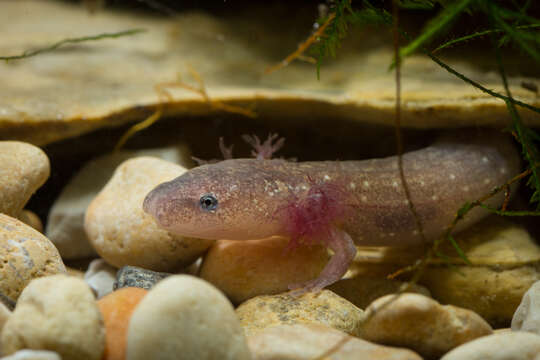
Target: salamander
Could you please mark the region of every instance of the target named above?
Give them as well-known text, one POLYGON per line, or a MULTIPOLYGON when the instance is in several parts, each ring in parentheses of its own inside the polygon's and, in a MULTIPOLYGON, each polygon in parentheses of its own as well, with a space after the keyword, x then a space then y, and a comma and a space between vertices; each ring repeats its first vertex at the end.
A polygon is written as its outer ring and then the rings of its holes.
MULTIPOLYGON (((161 227, 175 234, 206 239, 246 240, 267 238, 276 235, 289 237, 291 247, 307 243, 322 243, 333 251, 333 255, 318 277, 300 286, 303 291, 317 291, 340 279, 346 271, 356 252, 355 244, 369 246, 403 246, 419 244, 423 241, 408 203, 398 170, 398 156, 357 161, 320 161, 296 162, 279 159, 231 159, 195 167, 174 180, 160 184, 147 195, 143 204, 144 211, 152 215, 161 227)), ((504 183, 520 170, 520 157, 509 135, 493 130, 478 131, 469 129, 441 137, 425 148, 405 153, 402 158, 405 178, 426 239, 431 241, 442 235, 447 225, 451 222, 460 206, 488 192, 496 186, 504 183)), ((478 208, 468 213, 455 231, 459 231, 488 215, 486 210, 478 208)), ((504 195, 500 194, 485 202, 495 207, 502 203, 504 195)))

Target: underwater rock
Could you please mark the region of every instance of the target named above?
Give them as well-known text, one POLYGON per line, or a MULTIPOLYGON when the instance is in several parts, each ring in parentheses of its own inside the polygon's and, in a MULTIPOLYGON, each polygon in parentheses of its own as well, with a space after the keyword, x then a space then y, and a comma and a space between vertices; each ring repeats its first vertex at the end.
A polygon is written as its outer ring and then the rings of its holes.
POLYGON ((329 259, 328 251, 323 246, 301 246, 294 249, 287 249, 288 239, 280 237, 273 237, 267 239, 243 241, 225 240, 218 240, 210 248, 204 258, 200 271, 200 277, 210 282, 220 289, 230 298, 233 303, 237 304, 258 295, 276 294, 288 291, 288 285, 305 282, 317 277, 329 259))
POLYGON ((126 360, 127 332, 129 322, 132 314, 135 308, 147 293, 145 289, 130 287, 126 287, 107 295, 100 299, 97 303, 103 317, 104 321, 106 341, 105 342, 105 348, 102 360, 126 360))
MULTIPOLYGON (((360 276, 347 279, 343 279, 329 286, 327 289, 330 290, 349 301, 361 309, 364 309, 375 300, 385 295, 392 294, 398 292, 405 283, 400 281, 385 279, 387 278, 371 278, 360 276)), ((411 293, 417 293, 429 297, 431 296, 429 290, 422 286, 415 284, 406 292, 411 293)))
POLYGON ((323 290, 318 293, 309 292, 297 297, 286 294, 258 296, 247 301, 240 305, 236 310, 238 316, 246 334, 250 336, 268 327, 283 324, 322 324, 355 336, 359 334, 361 325, 364 318, 364 312, 348 301, 328 290, 323 290))
POLYGON ((0 213, 0 258, 3 262, 0 265, 0 292, 11 299, 16 300, 25 286, 34 278, 66 272, 65 267, 57 250, 51 242, 42 234, 18 220, 0 213))
POLYGON ((529 288, 523 297, 521 302, 513 316, 511 324, 511 329, 514 331, 525 331, 535 333, 540 335, 540 281, 537 281, 529 288))
POLYGON ((231 304, 220 291, 208 283, 192 276, 186 275, 174 275, 158 283, 142 300, 133 313, 128 328, 127 353, 126 360, 145 360, 153 358, 166 359, 178 359, 180 353, 184 359, 204 359, 247 360, 251 358, 242 329, 231 304))
POLYGON ((538 359, 537 355, 540 354, 540 336, 538 335, 526 332, 511 332, 509 333, 495 334, 488 336, 482 337, 458 347, 443 356, 440 360, 483 360, 487 359, 494 360, 533 360, 538 359))
POLYGON ((440 265, 432 264, 419 282, 430 290, 434 299, 441 303, 450 304, 472 310, 495 326, 508 326, 516 309, 525 293, 536 281, 540 280, 540 247, 523 226, 514 223, 501 217, 491 217, 456 236, 459 245, 471 263, 471 265, 464 264, 455 251, 450 245, 442 247, 440 251, 450 258, 450 263, 454 266, 450 266, 444 261, 440 261, 440 265))
MULTIPOLYGON (((184 11, 174 19, 140 14, 103 11, 96 17, 89 16, 84 8, 68 2, 52 2, 32 1, 30 6, 21 6, 19 1, 7 1, 3 3, 0 21, 5 26, 0 44, 3 54, 20 54, 26 49, 52 44, 77 30, 78 34, 110 33, 123 29, 143 28, 149 31, 132 36, 69 47, 69 51, 54 51, 18 62, 2 71, 3 95, 0 101, 0 138, 18 138, 38 144, 43 144, 97 129, 140 120, 149 115, 162 102, 169 117, 212 115, 220 110, 210 105, 206 98, 180 87, 167 88, 171 99, 156 95, 155 85, 175 81, 179 72, 189 85, 196 82, 189 77, 185 64, 192 64, 205 82, 211 100, 255 109, 260 119, 344 119, 371 124, 394 125, 394 73, 386 71, 393 58, 392 38, 379 32, 356 37, 351 36, 341 45, 339 54, 330 66, 325 66, 319 81, 315 68, 298 61, 274 73, 263 75, 264 69, 277 63, 297 47, 298 42, 306 37, 309 29, 298 24, 312 24, 314 14, 306 11, 293 14, 285 7, 270 7, 263 5, 247 17, 239 17, 234 14, 209 15, 198 11, 184 11), (269 18, 274 19, 271 26, 263 26, 269 18)), ((508 126, 508 112, 504 103, 451 76, 426 56, 411 56, 401 75, 403 106, 401 112, 401 122, 404 127, 431 128, 492 125, 508 126)), ((490 89, 504 93, 500 77, 495 71, 487 71, 477 64, 492 60, 492 53, 473 48, 466 56, 461 50, 458 59, 445 58, 445 62, 490 89), (474 64, 465 63, 464 58, 474 59, 474 64)), ((509 75, 508 81, 512 95, 531 106, 540 106, 540 97, 519 85, 522 78, 509 75)), ((520 115, 524 123, 539 125, 539 117, 533 111, 523 111, 520 115)))
POLYGON ((40 149, 30 144, 14 141, 0 141, 0 175, 0 212, 13 217, 18 217, 29 199, 34 192, 45 183, 50 173, 50 166, 48 156, 40 149))
POLYGON ((421 360, 422 358, 411 350, 380 345, 356 338, 333 328, 319 324, 297 324, 295 325, 279 325, 267 328, 248 337, 248 343, 253 355, 253 360, 310 360, 320 358, 323 353, 331 352, 331 356, 325 357, 325 359, 340 360, 374 359, 381 360, 406 360, 421 360), (341 346, 336 347, 340 342, 344 342, 341 346))
POLYGON ((160 281, 173 274, 169 273, 157 272, 145 269, 139 267, 129 266, 124 266, 117 272, 115 281, 113 287, 114 290, 126 287, 135 287, 144 289, 149 290, 160 281))
POLYGON ((86 212, 85 219, 85 230, 92 245, 101 257, 110 264, 120 268, 126 265, 138 266, 156 271, 175 271, 192 263, 212 244, 212 240, 205 240, 176 236, 159 227, 152 217, 144 212, 142 208, 143 200, 147 193, 160 183, 170 180, 184 173, 186 169, 178 165, 160 159, 149 157, 137 157, 123 162, 115 171, 113 176, 97 197, 93 199, 86 212))
POLYGON ((117 269, 107 263, 102 259, 94 259, 89 265, 87 270, 84 275, 84 279, 87 284, 95 291, 98 299, 99 299, 113 291, 113 285, 115 280, 117 269))
POLYGON ((177 164, 184 164, 188 163, 189 151, 182 145, 177 146, 136 151, 121 151, 99 157, 85 164, 63 189, 61 193, 54 203, 50 211, 46 228, 46 235, 57 247, 63 259, 78 259, 96 256, 96 252, 90 244, 84 229, 84 214, 91 202, 108 182, 118 165, 127 160, 139 156, 151 156, 164 159, 177 164))
POLYGON ((18 218, 19 220, 43 234, 43 225, 41 220, 38 216, 38 215, 33 212, 29 210, 22 210, 18 218))
POLYGON ((38 350, 43 349, 56 351, 65 360, 100 360, 103 352, 105 337, 102 318, 91 290, 83 280, 65 275, 54 275, 33 280, 23 291, 20 296, 16 308, 4 326, 1 337, 4 353, 11 354, 19 350, 27 348, 38 350))
POLYGON ((374 301, 365 311, 366 320, 362 327, 360 336, 364 339, 378 343, 389 345, 406 347, 414 350, 426 358, 438 358, 455 347, 479 337, 491 334, 492 330, 489 324, 478 315, 471 311, 450 305, 443 306, 431 299, 417 294, 403 294, 401 295, 387 295, 374 301))
POLYGON ((0 359, 5 360, 62 360, 59 354, 53 351, 43 350, 20 350, 10 355, 0 359))

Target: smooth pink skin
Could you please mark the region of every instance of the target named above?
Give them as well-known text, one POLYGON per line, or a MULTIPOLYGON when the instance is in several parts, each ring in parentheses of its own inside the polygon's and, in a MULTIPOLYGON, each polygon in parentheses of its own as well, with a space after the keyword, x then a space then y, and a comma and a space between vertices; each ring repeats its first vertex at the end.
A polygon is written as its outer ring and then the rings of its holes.
MULTIPOLYGON (((288 162, 281 160, 236 159, 198 167, 171 181, 161 184, 148 194, 143 205, 145 211, 155 217, 160 225, 174 234, 209 239, 225 239, 238 240, 261 239, 275 235, 288 236, 295 241, 321 241, 336 253, 316 280, 303 285, 304 290, 318 290, 340 279, 354 257, 354 244, 380 246, 400 246, 418 244, 421 240, 403 190, 397 167, 397 156, 387 158, 359 161, 288 162), (199 200, 203 194, 211 194, 219 200, 218 207, 212 211, 203 210, 199 200), (311 190, 316 186, 325 197, 311 190), (315 229, 310 229, 309 224, 316 224, 315 229)), ((403 155, 404 171, 411 195, 428 241, 441 236, 446 226, 451 222, 460 206, 490 191, 494 186, 502 184, 519 171, 520 159, 508 135, 484 129, 479 135, 470 130, 442 138, 429 147, 403 155)), ((488 212, 476 208, 468 214, 457 230, 464 228, 484 217, 488 212)), ((491 199, 486 203, 496 207, 502 202, 502 194, 491 199)))

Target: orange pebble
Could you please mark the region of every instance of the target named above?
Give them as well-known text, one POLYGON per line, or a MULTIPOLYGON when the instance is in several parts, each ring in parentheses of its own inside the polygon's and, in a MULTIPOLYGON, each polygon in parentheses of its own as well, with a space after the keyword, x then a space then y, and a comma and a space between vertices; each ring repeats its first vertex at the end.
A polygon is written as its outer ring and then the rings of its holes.
POLYGON ((124 360, 126 355, 126 348, 127 332, 129 321, 134 310, 140 301, 145 296, 148 291, 144 289, 135 287, 125 287, 111 293, 98 300, 98 306, 103 316, 106 334, 106 339, 105 350, 102 360, 124 360))

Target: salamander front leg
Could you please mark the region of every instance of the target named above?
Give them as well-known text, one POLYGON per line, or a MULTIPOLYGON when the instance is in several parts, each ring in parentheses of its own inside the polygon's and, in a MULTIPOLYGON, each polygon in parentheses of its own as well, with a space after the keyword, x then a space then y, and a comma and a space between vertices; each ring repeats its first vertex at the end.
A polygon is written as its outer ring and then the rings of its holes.
POLYGON ((356 253, 356 248, 350 236, 344 231, 337 229, 332 229, 330 232, 330 238, 327 244, 334 254, 324 268, 317 278, 301 284, 291 284, 287 287, 291 290, 290 294, 294 296, 298 296, 310 291, 313 292, 317 292, 341 279, 348 269, 350 264, 354 258, 356 253))

